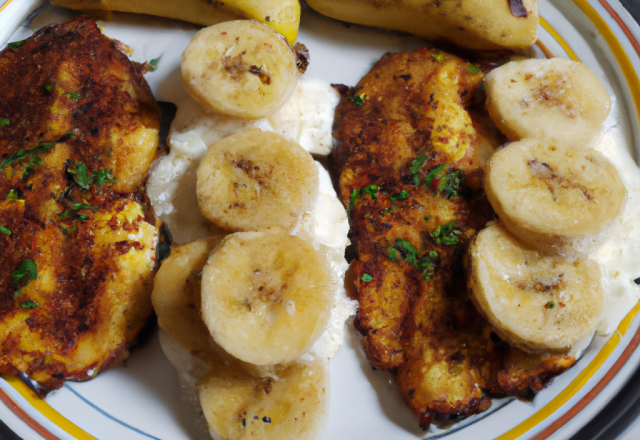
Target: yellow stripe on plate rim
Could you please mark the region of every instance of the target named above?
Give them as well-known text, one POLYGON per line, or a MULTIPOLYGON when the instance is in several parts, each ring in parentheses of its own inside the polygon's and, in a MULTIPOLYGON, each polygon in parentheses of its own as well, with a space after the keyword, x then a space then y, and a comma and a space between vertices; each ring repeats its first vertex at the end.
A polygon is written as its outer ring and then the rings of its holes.
MULTIPOLYGON (((500 436, 495 440, 507 440, 516 439, 538 425, 551 415, 575 395, 596 372, 608 358, 618 345, 640 310, 640 302, 625 316, 615 332, 585 369, 562 391, 541 409, 520 424, 500 436)), ((607 43, 619 64, 632 93, 633 99, 635 103, 637 116, 640 116, 640 81, 636 75, 632 64, 616 36, 599 14, 586 0, 572 0, 583 11, 596 27, 607 43)), ((36 394, 17 377, 3 375, 2 378, 10 385, 31 405, 41 414, 65 432, 79 440, 98 440, 67 419, 36 394)), ((540 17, 540 24, 560 45, 571 59, 578 60, 575 53, 567 43, 547 21, 540 17)), ((7 0, 6 4, 0 7, 0 12, 13 1, 7 0)))

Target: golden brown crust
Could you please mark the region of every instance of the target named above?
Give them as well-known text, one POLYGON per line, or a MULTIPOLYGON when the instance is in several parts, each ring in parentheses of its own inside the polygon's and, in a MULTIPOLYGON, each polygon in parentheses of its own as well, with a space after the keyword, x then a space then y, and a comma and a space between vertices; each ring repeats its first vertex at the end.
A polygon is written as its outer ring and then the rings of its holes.
POLYGON ((150 290, 155 263, 156 219, 142 186, 158 145, 159 110, 139 66, 133 64, 116 47, 116 42, 105 38, 92 20, 81 18, 62 25, 49 25, 17 47, 8 47, 0 53, 0 117, 9 121, 0 130, 0 225, 11 231, 11 235, 0 234, 0 331, 2 338, 0 354, 0 372, 7 374, 25 373, 47 390, 59 388, 65 379, 86 380, 110 364, 128 353, 127 348, 151 313, 150 290), (37 265, 37 279, 16 280, 14 275, 23 262, 31 259, 37 265), (98 186, 97 179, 99 172, 116 179, 98 186), (91 181, 79 184, 84 166, 91 181), (27 300, 36 302, 37 306, 28 309, 27 300), (28 152, 27 157, 20 158, 20 151, 28 152))
POLYGON ((398 371, 398 381, 405 398, 422 423, 447 424, 456 419, 486 410, 490 405, 490 396, 531 395, 574 362, 573 358, 530 358, 500 341, 477 311, 467 295, 461 260, 464 249, 493 214, 482 191, 484 164, 497 140, 486 124, 487 116, 474 109, 472 121, 467 110, 483 76, 463 59, 429 49, 384 56, 356 87, 344 94, 336 112, 334 159, 340 174, 340 196, 344 205, 351 208, 351 237, 358 257, 348 272, 360 304, 356 324, 369 359, 375 368, 398 371), (464 175, 466 184, 447 194, 442 183, 444 176, 457 176, 464 175), (424 167, 416 174, 411 171, 411 163, 420 156, 424 157, 424 167), (451 223, 455 225, 444 242, 436 230, 451 223), (415 248, 415 261, 409 254, 398 239, 405 240, 415 248), (424 180, 432 171, 435 176, 429 185, 424 180), (375 184, 378 190, 363 190, 375 184), (435 171, 445 163, 442 173, 435 171))

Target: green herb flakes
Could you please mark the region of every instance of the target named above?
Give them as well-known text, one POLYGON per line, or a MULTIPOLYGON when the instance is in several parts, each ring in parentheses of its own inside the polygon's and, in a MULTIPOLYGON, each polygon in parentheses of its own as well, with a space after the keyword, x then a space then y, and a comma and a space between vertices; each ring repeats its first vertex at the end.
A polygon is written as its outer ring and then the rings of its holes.
POLYGON ((159 58, 156 58, 149 61, 149 71, 152 72, 157 70, 159 58))
POLYGON ((467 71, 472 74, 476 74, 481 72, 481 69, 477 67, 478 66, 472 64, 468 64, 467 67, 467 71))
POLYGON ((355 207, 356 203, 361 191, 361 189, 357 189, 353 190, 350 196, 350 201, 347 213, 350 213, 355 207))
POLYGON ((7 228, 3 226, 0 225, 0 232, 1 232, 7 235, 11 235, 11 231, 7 228))
POLYGON ((373 278, 372 277, 372 276, 366 273, 362 276, 362 281, 367 282, 371 282, 373 278))
POLYGON ((4 200, 7 200, 13 202, 20 201, 24 201, 24 199, 20 198, 19 194, 18 193, 15 189, 10 189, 8 193, 5 195, 4 200))
POLYGON ((424 179, 425 184, 427 188, 431 188, 433 180, 440 177, 444 172, 446 168, 448 165, 448 163, 444 163, 432 169, 427 175, 424 179))
POLYGON ((109 169, 104 169, 97 171, 91 173, 94 181, 95 185, 99 188, 107 182, 113 185, 115 177, 111 176, 111 173, 109 169))
POLYGON ((445 56, 439 52, 436 52, 434 56, 437 61, 440 62, 444 61, 445 60, 445 56))
POLYGON ((389 259, 394 262, 397 260, 397 251, 396 249, 392 247, 388 247, 387 250, 389 259))
POLYGON ((30 281, 38 279, 37 270, 37 264, 31 259, 24 259, 20 265, 17 270, 13 271, 11 275, 13 279, 13 283, 16 288, 18 286, 22 283, 23 287, 28 285, 30 281))
POLYGON ((68 94, 67 92, 68 97, 73 100, 79 100, 81 99, 81 95, 78 93, 73 92, 69 92, 68 94))
POLYGON ((458 235, 461 234, 459 230, 454 229, 456 225, 454 221, 449 222, 449 223, 441 225, 429 235, 439 244, 450 245, 455 245, 459 243, 458 235))
POLYGON ((41 143, 37 146, 30 150, 26 150, 22 149, 0 162, 0 170, 1 170, 27 157, 33 156, 42 153, 46 152, 55 146, 55 141, 50 143, 41 143))
POLYGON ((406 190, 402 190, 400 193, 396 193, 392 195, 391 194, 390 200, 392 201, 396 201, 400 200, 401 201, 407 199, 409 195, 409 192, 406 190))
POLYGON ((462 196, 462 188, 465 183, 465 178, 463 170, 450 170, 448 174, 443 177, 438 187, 437 194, 444 193, 444 195, 447 200, 451 200, 453 198, 462 196))
POLYGON ((364 93, 358 95, 357 94, 353 96, 352 101, 353 104, 358 107, 361 107, 364 103, 366 99, 367 95, 364 93))
POLYGON ((42 86, 43 92, 50 95, 53 93, 54 89, 54 85, 50 83, 49 84, 45 84, 42 86))
POLYGON ((74 203, 71 208, 71 209, 75 211, 84 209, 88 209, 94 211, 92 212, 97 212, 99 209, 99 207, 94 205, 83 204, 79 203, 74 203))
POLYGON ((377 185, 370 185, 362 189, 363 194, 368 194, 372 200, 376 200, 378 198, 377 193, 378 189, 379 189, 377 185))
POLYGON ((22 46, 24 44, 25 40, 20 40, 22 41, 11 42, 7 44, 8 47, 15 50, 22 46))
POLYGON ((87 168, 85 164, 79 161, 75 161, 75 169, 67 169, 67 173, 68 172, 73 175, 74 181, 83 189, 88 190, 90 186, 93 182, 90 176, 87 168))
POLYGON ((394 208, 394 207, 393 203, 392 205, 385 209, 380 212, 380 215, 384 216, 392 212, 394 208))
POLYGON ((397 238, 393 246, 398 250, 405 261, 413 266, 417 268, 418 265, 417 252, 416 248, 408 241, 400 238, 397 238))
POLYGON ((3 127, 10 126, 10 120, 5 118, 0 118, 0 128, 3 127))
POLYGON ((21 302, 18 302, 18 307, 24 309, 31 309, 36 308, 39 304, 36 302, 28 299, 21 302))

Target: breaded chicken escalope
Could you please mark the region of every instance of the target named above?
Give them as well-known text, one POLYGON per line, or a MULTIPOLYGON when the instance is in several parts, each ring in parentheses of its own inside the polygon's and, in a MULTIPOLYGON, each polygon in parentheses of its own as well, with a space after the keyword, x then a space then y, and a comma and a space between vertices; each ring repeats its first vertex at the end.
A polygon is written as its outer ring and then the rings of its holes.
POLYGON ((158 106, 142 74, 142 67, 131 62, 118 48, 117 42, 104 37, 91 19, 82 18, 60 25, 49 25, 25 41, 11 43, 0 54, 0 251, 0 374, 23 373, 37 382, 44 392, 61 387, 65 379, 86 380, 128 354, 128 347, 151 314, 150 289, 156 267, 157 221, 143 188, 148 169, 157 151, 160 118, 158 106))
POLYGON ((486 410, 491 404, 490 396, 516 395, 530 397, 575 362, 574 358, 532 356, 510 347, 499 339, 474 307, 467 294, 461 260, 465 247, 493 215, 482 190, 484 164, 499 142, 487 125, 482 111, 469 109, 484 75, 478 67, 450 54, 429 49, 385 55, 355 88, 344 94, 336 111, 334 160, 340 177, 340 198, 350 213, 352 241, 357 255, 347 279, 353 281, 360 306, 355 324, 360 333, 369 361, 378 369, 395 371, 404 397, 424 425, 431 423, 443 425, 463 417, 486 410))

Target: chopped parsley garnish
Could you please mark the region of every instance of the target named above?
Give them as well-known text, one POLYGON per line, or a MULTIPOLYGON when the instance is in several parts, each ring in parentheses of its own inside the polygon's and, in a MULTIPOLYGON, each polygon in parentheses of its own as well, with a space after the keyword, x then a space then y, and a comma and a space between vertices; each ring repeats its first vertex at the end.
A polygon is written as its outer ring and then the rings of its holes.
POLYGON ((1 232, 7 235, 11 235, 11 231, 7 228, 3 226, 0 225, 0 232, 1 232))
POLYGON ((439 253, 437 251, 433 250, 429 252, 429 255, 432 259, 437 260, 439 259, 439 253))
POLYGON ((394 207, 393 203, 392 205, 385 209, 380 212, 380 215, 384 215, 388 214, 392 212, 394 208, 394 207))
POLYGON ((352 102, 354 105, 359 107, 363 105, 366 99, 367 95, 364 93, 360 94, 353 95, 352 102))
POLYGON ((439 184, 437 194, 443 192, 446 199, 450 200, 453 198, 462 196, 461 189, 465 182, 465 178, 463 170, 451 170, 448 174, 443 177, 439 184))
POLYGON ((372 200, 376 200, 378 198, 377 196, 378 186, 376 185, 370 185, 362 189, 363 194, 368 194, 372 200))
POLYGON ((105 169, 97 171, 91 173, 93 179, 96 186, 100 188, 104 183, 108 182, 113 184, 115 179, 111 174, 110 169, 105 169))
POLYGON ((435 59, 439 62, 445 61, 444 60, 445 58, 446 57, 439 52, 436 52, 435 55, 435 59))
POLYGON ((392 195, 391 194, 390 200, 392 201, 396 201, 400 200, 401 201, 407 199, 409 195, 409 192, 406 190, 402 190, 400 193, 396 193, 392 195))
POLYGON ((353 190, 350 196, 350 201, 349 206, 347 211, 349 213, 354 209, 359 195, 361 191, 360 189, 356 189, 354 190, 353 190))
POLYGON ((449 163, 445 163, 443 164, 438 166, 432 169, 427 175, 424 179, 425 183, 428 188, 431 188, 432 183, 434 179, 440 177, 445 170, 448 164, 449 163))
POLYGON ((397 251, 396 249, 392 247, 388 247, 387 250, 389 259, 394 262, 397 260, 397 251))
POLYGON ((13 283, 16 288, 18 286, 23 283, 23 287, 28 285, 30 281, 38 279, 37 270, 37 264, 31 259, 24 259, 20 265, 17 270, 13 271, 11 275, 13 279, 13 283))
POLYGON ((157 66, 158 64, 159 58, 157 58, 149 61, 149 71, 152 72, 157 70, 157 66))
POLYGON ((67 169, 67 173, 68 172, 73 175, 74 181, 83 189, 88 190, 93 180, 90 178, 88 170, 85 164, 79 161, 75 161, 75 169, 67 169))
POLYGON ((75 218, 79 220, 88 220, 90 216, 82 214, 78 214, 69 210, 65 210, 64 212, 58 214, 61 218, 65 219, 70 218, 75 218))
POLYGON ((78 93, 72 92, 70 92, 66 95, 68 95, 70 99, 77 100, 81 99, 81 95, 78 93))
POLYGON ((370 274, 365 273, 362 277, 362 281, 367 282, 371 282, 373 278, 372 277, 370 274))
POLYGON ((5 118, 0 118, 0 127, 10 126, 10 120, 5 118))
POLYGON ((451 245, 455 245, 459 243, 458 235, 460 234, 460 231, 455 229, 456 223, 452 221, 441 225, 430 234, 438 244, 451 245))
POLYGON ((32 309, 38 306, 39 304, 36 302, 28 299, 21 302, 18 302, 18 306, 19 308, 28 309, 32 309))
POLYGON ((48 94, 52 94, 54 90, 54 85, 50 83, 46 84, 45 83, 42 87, 43 91, 48 94))
POLYGON ((24 201, 24 199, 20 198, 19 194, 18 193, 15 189, 10 189, 9 191, 4 198, 4 200, 8 200, 12 202, 20 201, 24 201))
POLYGON ((430 215, 426 215, 428 216, 424 217, 424 221, 428 222, 428 220, 429 222, 432 216, 430 215))
POLYGON ((8 43, 8 47, 12 49, 18 49, 25 41, 26 40, 22 40, 20 41, 12 42, 8 43))
POLYGON ((481 72, 481 69, 480 69, 476 66, 472 64, 468 64, 467 67, 467 71, 472 74, 476 74, 481 72))
POLYGON ((62 233, 66 236, 68 235, 68 231, 67 230, 64 226, 60 226, 62 233))
POLYGON ((399 238, 395 240, 394 246, 400 253, 404 260, 413 266, 417 268, 418 264, 417 253, 416 249, 409 241, 399 238))
POLYGON ((41 143, 37 146, 30 150, 26 150, 22 149, 10 156, 6 159, 0 162, 0 171, 8 166, 12 165, 16 162, 21 160, 26 157, 33 156, 41 153, 46 152, 55 146, 57 142, 51 142, 49 143, 41 143))
POLYGON ((30 156, 29 160, 25 166, 23 170, 22 181, 25 182, 27 181, 29 177, 33 174, 35 166, 36 167, 41 167, 42 163, 41 159, 37 156, 30 156))
POLYGON ((422 168, 427 159, 427 156, 422 155, 417 157, 411 162, 410 167, 410 179, 412 184, 418 185, 420 181, 419 174, 422 170, 422 168))
POLYGON ((546 304, 547 308, 551 309, 555 308, 555 304, 554 302, 550 302, 546 304))
POLYGON ((99 209, 99 207, 94 205, 83 204, 79 203, 74 203, 71 208, 71 209, 75 211, 83 209, 88 209, 94 211, 92 212, 97 212, 99 209))

